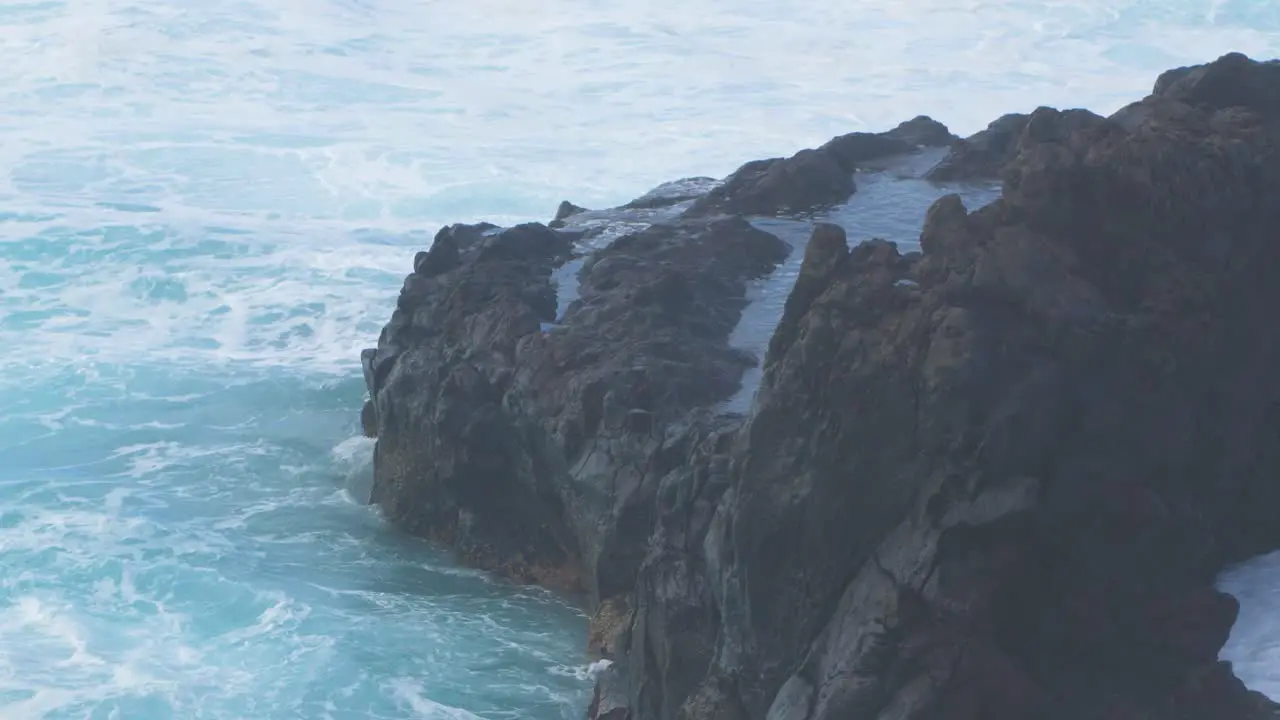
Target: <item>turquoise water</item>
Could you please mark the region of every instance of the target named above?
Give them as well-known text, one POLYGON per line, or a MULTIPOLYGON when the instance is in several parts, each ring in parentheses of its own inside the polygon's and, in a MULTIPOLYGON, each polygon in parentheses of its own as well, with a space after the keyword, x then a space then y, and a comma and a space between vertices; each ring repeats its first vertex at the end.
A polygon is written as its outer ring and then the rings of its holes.
MULTIPOLYGON (((1000 113, 1046 103, 1110 110, 1147 91, 1158 70, 1234 50, 1280 56, 1280 8, 1264 0, 1080 2, 877 0, 849 4, 728 0, 658 3, 566 0, 520 5, 503 0, 136 0, 36 0, 0 4, 0 610, 0 718, 25 719, 578 718, 589 694, 582 616, 547 595, 495 582, 388 528, 359 500, 369 482, 369 448, 355 422, 363 392, 357 352, 375 339, 413 256, 444 221, 547 219, 562 198, 595 207, 620 202, 674 176, 726 173, 744 159, 788 152, 852 129, 879 129, 925 111, 968 133, 1000 113)), ((1280 693, 1280 646, 1272 613, 1280 572, 1262 562, 1231 577, 1247 609, 1228 652, 1251 685, 1280 693)), ((914 211, 897 220, 905 237, 919 220, 914 211)))
MULTIPOLYGON (((100 304, 121 303, 160 319, 201 293, 183 281, 183 250, 128 231, 123 246, 95 249, 62 231, 37 239, 0 243, 0 256, 24 288, 73 295, 82 276, 152 268, 118 284, 124 297, 94 294, 35 308, 4 302, 5 340, 59 319, 67 325, 64 355, 33 358, 19 345, 9 345, 0 386, 0 605, 0 716, 7 718, 343 718, 474 717, 547 718, 577 717, 583 702, 582 618, 542 592, 519 591, 453 566, 447 557, 387 529, 371 511, 353 501, 367 484, 369 446, 355 435, 352 411, 363 399, 363 382, 356 375, 310 371, 304 358, 294 366, 232 358, 179 360, 179 353, 216 355, 218 320, 208 320, 213 331, 171 326, 172 342, 154 358, 132 351, 72 352, 100 304)), ((251 313, 245 322, 279 330, 262 336, 263 348, 318 336, 310 323, 327 309, 319 301, 291 312, 251 313)), ((144 320, 121 316, 117 334, 144 320)))

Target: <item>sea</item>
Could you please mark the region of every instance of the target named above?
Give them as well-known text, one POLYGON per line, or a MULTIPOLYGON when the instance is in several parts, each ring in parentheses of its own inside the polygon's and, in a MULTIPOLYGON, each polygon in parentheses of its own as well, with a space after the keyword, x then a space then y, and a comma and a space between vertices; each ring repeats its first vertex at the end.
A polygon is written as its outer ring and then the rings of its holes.
MULTIPOLYGON (((0 14, 0 712, 2 720, 578 719, 591 693, 583 614, 545 592, 508 585, 455 564, 448 554, 393 530, 366 504, 371 446, 359 433, 360 349, 374 343, 415 254, 447 222, 549 220, 560 200, 607 208, 676 177, 725 175, 746 160, 789 153, 852 130, 880 130, 925 113, 968 135, 1002 113, 1049 105, 1109 112, 1147 93, 1159 71, 1237 50, 1258 57, 1280 56, 1280 2, 1262 0, 217 0, 2 0, 0 14)), ((1280 556, 1234 568, 1222 582, 1244 605, 1225 654, 1249 685, 1280 699, 1280 556)), ((909 182, 853 231, 913 243, 932 189, 909 182)), ((776 306, 789 288, 774 282, 756 299, 776 306)))

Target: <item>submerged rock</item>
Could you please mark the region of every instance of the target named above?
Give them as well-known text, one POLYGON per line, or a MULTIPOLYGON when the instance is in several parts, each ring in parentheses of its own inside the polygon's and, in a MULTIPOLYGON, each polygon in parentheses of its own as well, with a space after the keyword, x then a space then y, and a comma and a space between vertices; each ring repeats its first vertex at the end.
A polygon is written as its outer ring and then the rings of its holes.
POLYGON ((993 124, 985 138, 955 144, 950 177, 1002 173, 1004 199, 971 213, 955 195, 933 204, 920 235, 921 255, 878 240, 850 246, 841 227, 817 224, 764 362, 764 381, 748 418, 714 412, 752 361, 727 345, 752 279, 768 273, 786 254, 785 244, 731 214, 793 211, 847 198, 853 168, 895 148, 955 141, 932 121, 915 120, 883 135, 848 135, 792 158, 755 165, 620 232, 582 264, 578 301, 559 309, 552 275, 587 239, 533 224, 505 230, 447 227, 415 266, 376 351, 364 357, 376 437, 374 499, 395 523, 456 547, 466 560, 516 578, 580 590, 593 616, 592 649, 613 662, 600 673, 590 716, 599 720, 982 720, 1068 719, 1239 720, 1280 717, 1276 705, 1245 689, 1218 656, 1238 607, 1211 584, 1225 564, 1280 546, 1280 376, 1280 328, 1271 317, 1280 295, 1280 86, 1276 65, 1229 54, 1214 63, 1162 74, 1152 95, 1110 117, 1044 108, 993 124))

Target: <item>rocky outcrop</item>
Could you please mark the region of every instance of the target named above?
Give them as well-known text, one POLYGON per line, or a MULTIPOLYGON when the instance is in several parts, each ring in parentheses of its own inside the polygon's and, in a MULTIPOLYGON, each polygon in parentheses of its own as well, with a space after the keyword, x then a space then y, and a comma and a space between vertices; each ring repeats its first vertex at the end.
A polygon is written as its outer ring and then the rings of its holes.
POLYGON ((1105 118, 1083 111, 1036 110, 977 155, 976 142, 954 144, 951 177, 973 177, 1002 164, 1004 198, 972 213, 953 195, 936 202, 925 219, 919 254, 877 240, 851 246, 839 226, 817 223, 764 362, 764 381, 747 419, 716 412, 752 360, 727 345, 750 279, 767 273, 785 254, 784 244, 735 216, 836 203, 880 140, 851 140, 730 177, 658 223, 615 239, 583 265, 579 297, 558 324, 553 274, 585 236, 538 227, 445 229, 406 282, 397 310, 365 365, 373 400, 366 412, 377 438, 374 498, 397 523, 456 546, 469 561, 529 580, 579 587, 594 615, 592 647, 613 662, 600 678, 590 716, 612 720, 1158 720, 1239 720, 1280 717, 1278 707, 1244 688, 1218 656, 1238 607, 1211 585, 1223 565, 1280 545, 1280 376, 1280 329, 1271 319, 1280 295, 1280 65, 1229 55, 1211 64, 1164 73, 1151 96, 1105 118))
MULTIPOLYGON (((466 561, 516 578, 582 592, 594 608, 613 597, 614 616, 629 617, 630 594, 654 526, 656 494, 666 474, 682 466, 707 435, 725 436, 741 419, 721 418, 706 410, 735 394, 744 371, 759 362, 727 342, 746 302, 747 281, 767 274, 789 253, 789 246, 736 216, 690 210, 713 194, 739 202, 712 178, 692 178, 665 184, 616 210, 592 211, 564 201, 547 227, 534 224, 505 229, 488 224, 446 227, 417 258, 377 346, 362 355, 370 398, 361 415, 365 435, 377 438, 372 499, 397 525, 455 547, 466 561), (552 277, 580 263, 576 276, 552 277), (558 298, 578 296, 566 309, 558 298)), ((850 183, 855 163, 944 141, 950 134, 933 120, 918 118, 884 134, 855 134, 835 139, 820 152, 840 158, 850 183)))
POLYGON ((936 181, 949 181, 998 178, 1005 165, 1017 155, 1020 140, 1029 118, 1028 114, 1012 113, 1003 116, 990 123, 985 129, 969 137, 954 143, 948 155, 925 176, 936 181))
POLYGON ((456 547, 467 561, 523 579, 586 592, 592 602, 631 590, 652 526, 658 480, 684 460, 684 447, 700 434, 704 422, 687 414, 733 394, 743 371, 756 362, 726 342, 744 305, 747 280, 766 274, 787 255, 787 245, 737 218, 664 224, 624 236, 593 255, 580 273, 579 296, 557 325, 557 295, 551 272, 573 253, 571 236, 534 224, 502 230, 486 226, 453 226, 440 231, 430 252, 420 254, 376 350, 366 352, 376 450, 372 498, 396 524, 456 547))
POLYGON ((569 219, 574 216, 587 211, 587 209, 573 204, 568 201, 562 201, 558 208, 552 221, 548 223, 548 227, 553 228, 562 228, 566 226, 569 219))
POLYGON ((835 138, 818 148, 803 150, 789 158, 776 158, 749 162, 730 175, 724 183, 696 201, 688 213, 691 217, 725 213, 763 216, 787 213, 804 213, 841 203, 857 190, 852 174, 863 164, 888 157, 913 152, 922 147, 943 147, 957 139, 941 124, 925 116, 920 116, 884 133, 852 133, 835 138))

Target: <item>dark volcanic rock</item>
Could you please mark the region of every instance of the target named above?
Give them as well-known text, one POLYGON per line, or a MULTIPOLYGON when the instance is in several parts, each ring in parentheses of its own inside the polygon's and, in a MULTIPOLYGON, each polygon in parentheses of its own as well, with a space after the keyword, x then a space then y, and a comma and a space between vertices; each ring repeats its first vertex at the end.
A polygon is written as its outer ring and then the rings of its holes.
POLYGON ((1003 116, 989 124, 986 129, 955 143, 947 157, 926 174, 926 179, 938 181, 949 181, 999 178, 1004 165, 1016 155, 1022 134, 1029 118, 1027 114, 1012 113, 1003 116))
MULTIPOLYGON (((1235 601, 1210 587, 1223 564, 1280 544, 1280 529, 1269 516, 1280 501, 1280 378, 1280 331, 1269 316, 1280 300, 1280 202, 1280 117, 1261 99, 1244 93, 1230 104, 1190 106, 1158 95, 1145 101, 1146 121, 1136 127, 1043 109, 1029 117, 1017 156, 1006 170, 1005 199, 970 216, 954 196, 935 204, 922 235, 924 257, 911 263, 885 242, 843 250, 830 229, 819 229, 767 359, 765 380, 753 414, 731 451, 733 470, 701 561, 709 570, 668 605, 701 601, 705 584, 716 601, 702 613, 721 619, 711 671, 697 690, 688 693, 683 718, 735 717, 777 720, 1008 718, 1274 718, 1275 707, 1242 688, 1216 656, 1236 615, 1235 601)), ((636 683, 637 718, 674 717, 652 711, 636 683)), ((686 656, 701 664, 704 645, 686 656)))
POLYGON ((623 209, 652 209, 669 207, 690 200, 695 200, 703 196, 720 183, 716 179, 705 177, 693 177, 662 184, 644 195, 622 206, 623 209))
POLYGON ((1264 114, 1280 113, 1280 61, 1256 62, 1239 53, 1231 53, 1210 64, 1176 69, 1164 72, 1156 81, 1154 94, 1206 109, 1219 110, 1234 107, 1248 108, 1264 114))
POLYGON ((588 210, 564 202, 550 226, 562 229, 566 232, 580 235, 584 246, 597 248, 624 235, 638 232, 654 224, 668 224, 682 217, 695 200, 704 196, 720 183, 710 178, 696 177, 664 183, 635 199, 619 207, 602 210, 588 210))
POLYGON ((548 226, 552 228, 561 228, 567 225, 566 220, 574 216, 587 211, 587 209, 573 204, 568 201, 562 201, 558 207, 555 216, 548 226))
POLYGON ((1052 115, 1054 132, 1064 139, 1070 138, 1076 131, 1101 123, 1102 119, 1090 111, 1077 109, 1061 111, 1040 107, 1030 115, 1008 114, 992 122, 986 129, 954 144, 947 156, 926 174, 925 178, 936 182, 967 181, 999 179, 1008 163, 1018 156, 1024 145, 1042 143, 1048 139, 1043 136, 1043 125, 1028 135, 1027 128, 1037 116, 1052 115))
POLYGON ((396 524, 456 547, 469 562, 519 578, 586 592, 592 603, 631 590, 654 521, 654 495, 663 476, 681 463, 705 423, 685 417, 691 410, 723 400, 737 391, 742 372, 756 362, 727 344, 744 304, 747 280, 769 273, 787 254, 787 245, 738 218, 656 225, 621 238, 595 254, 581 272, 580 297, 565 313, 560 325, 543 332, 557 317, 557 300, 550 273, 572 252, 568 237, 537 224, 495 232, 489 227, 455 226, 442 230, 430 252, 422 253, 375 351, 365 356, 374 403, 365 413, 366 433, 377 437, 373 499, 396 524))
POLYGON ((589 717, 602 720, 1275 720, 1278 707, 1244 688, 1218 656, 1238 607, 1211 584, 1225 564, 1280 546, 1280 375, 1280 326, 1271 318, 1280 298, 1280 88, 1276 67, 1231 54, 1212 64, 1166 72, 1151 96, 1105 119, 1080 109, 1008 116, 955 148, 948 173, 960 179, 1001 172, 1005 198, 971 214, 954 195, 933 204, 921 234, 922 255, 876 240, 851 248, 839 226, 817 224, 765 361, 764 380, 748 419, 714 413, 751 361, 726 344, 745 303, 746 280, 769 273, 785 252, 782 242, 725 213, 772 213, 843 201, 855 167, 921 145, 955 141, 932 121, 917 119, 887 134, 846 136, 786 160, 749 164, 699 199, 688 213, 628 232, 589 258, 581 272, 580 296, 558 324, 552 272, 573 250, 569 236, 540 226, 447 228, 415 265, 377 350, 362 357, 374 402, 365 411, 366 432, 377 437, 374 498, 397 523, 457 547, 468 560, 519 578, 580 588, 593 615, 591 649, 614 662, 600 677, 589 717))
POLYGON ((929 118, 920 116, 884 133, 852 133, 832 139, 819 148, 803 150, 789 158, 778 158, 749 162, 736 171, 722 184, 697 201, 689 211, 690 217, 719 214, 768 215, 805 212, 841 203, 857 190, 852 176, 860 165, 887 157, 916 151, 921 146, 943 147, 956 139, 945 127, 929 118))
POLYGON ((377 441, 372 499, 399 525, 458 547, 467 558, 481 565, 505 567, 515 575, 556 583, 549 570, 572 573, 573 540, 565 534, 553 493, 532 477, 509 478, 511 466, 531 466, 535 460, 521 442, 520 427, 503 404, 519 339, 556 317, 556 294, 547 279, 554 265, 570 253, 569 241, 541 225, 523 225, 489 236, 483 226, 452 226, 439 232, 431 252, 419 254, 414 273, 407 277, 395 311, 370 359, 374 413, 377 441))

